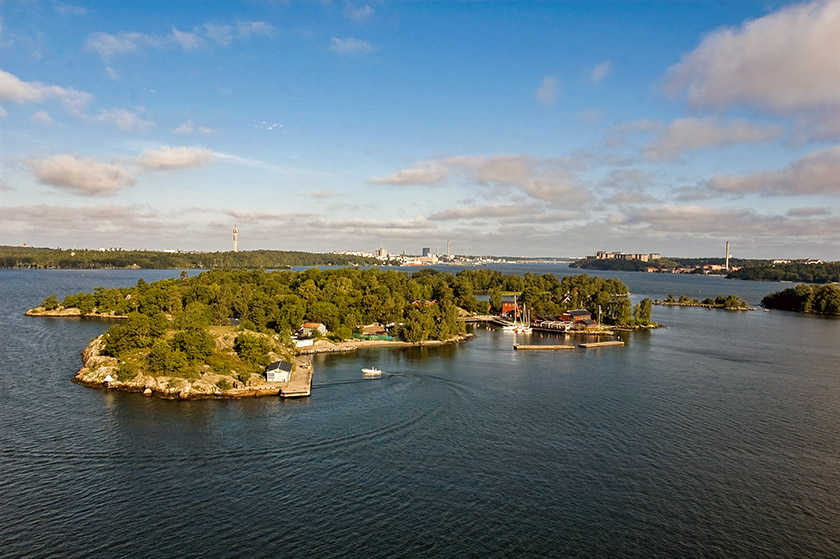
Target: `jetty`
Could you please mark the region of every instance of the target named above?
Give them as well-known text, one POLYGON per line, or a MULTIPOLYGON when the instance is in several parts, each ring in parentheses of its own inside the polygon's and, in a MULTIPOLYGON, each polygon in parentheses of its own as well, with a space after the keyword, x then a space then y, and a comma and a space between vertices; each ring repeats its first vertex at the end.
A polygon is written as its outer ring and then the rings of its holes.
POLYGON ((585 343, 581 343, 580 346, 585 349, 602 347, 615 346, 623 346, 625 345, 624 341, 618 340, 612 340, 614 341, 593 342, 585 343))
POLYGON ((514 344, 513 348, 516 350, 571 350, 575 349, 575 345, 564 345, 566 344, 556 345, 542 344, 536 345, 514 344))
POLYGON ((293 398, 306 397, 310 396, 313 371, 311 362, 300 359, 296 359, 294 368, 290 375, 289 381, 279 388, 279 394, 281 398, 293 398))

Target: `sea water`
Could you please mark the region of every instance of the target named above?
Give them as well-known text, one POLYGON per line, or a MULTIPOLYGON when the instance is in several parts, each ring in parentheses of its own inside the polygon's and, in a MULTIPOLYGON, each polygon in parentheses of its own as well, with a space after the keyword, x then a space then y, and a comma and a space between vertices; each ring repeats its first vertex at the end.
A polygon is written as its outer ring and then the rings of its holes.
MULTIPOLYGON (((109 326, 97 320, 27 318, 22 313, 53 292, 58 295, 177 276, 179 271, 61 271, 1 270, 0 287, 0 557, 840 557, 840 321, 775 311, 732 312, 697 308, 654 307, 653 318, 668 328, 622 335, 627 346, 557 352, 514 352, 512 343, 547 343, 546 334, 518 335, 477 326, 472 342, 440 347, 360 350, 352 354, 316 355, 312 397, 300 400, 167 401, 88 388, 69 381, 81 364, 79 349, 109 326), (364 379, 359 369, 370 365, 384 370, 382 378, 364 379)), ((642 297, 740 295, 756 306, 763 295, 790 285, 656 274, 595 272, 627 283, 635 303, 642 297)), ((506 266, 504 272, 577 273, 564 266, 506 266)), ((558 335, 551 343, 578 343, 558 335)))

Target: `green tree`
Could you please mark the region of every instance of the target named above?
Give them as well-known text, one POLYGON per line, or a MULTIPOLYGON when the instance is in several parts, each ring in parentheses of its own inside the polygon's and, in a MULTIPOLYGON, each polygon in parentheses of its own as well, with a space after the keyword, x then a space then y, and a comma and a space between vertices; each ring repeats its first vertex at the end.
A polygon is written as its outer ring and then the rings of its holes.
POLYGON ((264 337, 245 333, 240 333, 236 338, 234 344, 234 349, 238 356, 244 361, 248 363, 261 366, 266 366, 269 362, 268 354, 270 350, 269 342, 264 337))
POLYGON ((53 310, 59 307, 60 305, 56 295, 50 295, 42 301, 40 305, 42 307, 46 310, 49 311, 53 310))

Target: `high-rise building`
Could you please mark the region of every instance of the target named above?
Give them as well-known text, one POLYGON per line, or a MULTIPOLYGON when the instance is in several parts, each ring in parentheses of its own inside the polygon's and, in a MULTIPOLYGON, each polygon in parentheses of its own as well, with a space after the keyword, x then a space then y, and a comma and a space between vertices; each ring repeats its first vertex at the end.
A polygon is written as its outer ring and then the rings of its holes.
POLYGON ((233 252, 238 252, 238 231, 236 225, 235 225, 233 229, 233 252))
POLYGON ((386 260, 388 257, 388 252, 386 248, 377 248, 374 253, 374 257, 381 260, 386 260))
POLYGON ((431 248, 429 247, 426 247, 422 248, 422 255, 423 257, 427 257, 431 255, 431 248))

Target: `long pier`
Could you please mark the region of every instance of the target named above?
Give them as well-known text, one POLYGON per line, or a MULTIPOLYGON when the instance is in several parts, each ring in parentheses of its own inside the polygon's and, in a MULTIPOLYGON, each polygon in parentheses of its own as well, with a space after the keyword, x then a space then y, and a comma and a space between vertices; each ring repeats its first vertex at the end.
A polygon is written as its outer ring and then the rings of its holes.
POLYGON ((593 342, 585 343, 581 343, 580 347, 587 349, 590 348, 594 348, 612 346, 623 346, 625 345, 624 341, 618 340, 613 341, 593 342))
POLYGON ((574 350, 576 346, 572 345, 552 345, 546 344, 536 345, 518 344, 514 344, 513 348, 516 350, 574 350))

